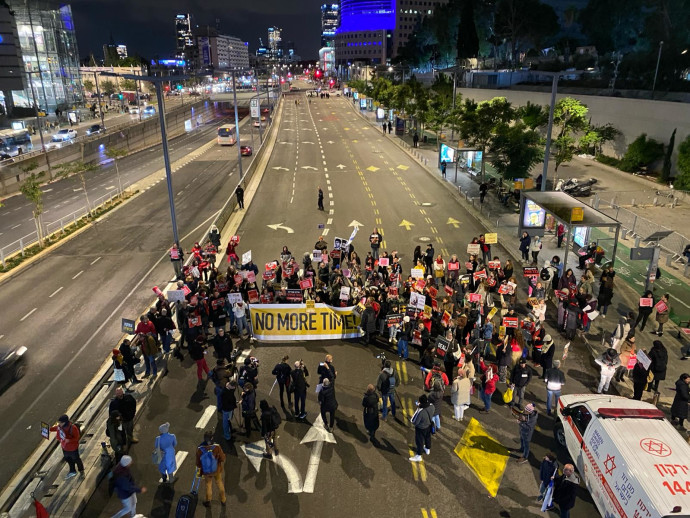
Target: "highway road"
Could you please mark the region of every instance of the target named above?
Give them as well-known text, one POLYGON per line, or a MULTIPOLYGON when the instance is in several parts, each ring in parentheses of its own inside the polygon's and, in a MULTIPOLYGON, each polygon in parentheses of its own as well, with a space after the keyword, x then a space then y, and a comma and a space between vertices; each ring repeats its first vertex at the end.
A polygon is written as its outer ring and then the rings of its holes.
MULTIPOLYGON (((419 466, 408 461, 415 434, 408 420, 421 390, 421 374, 415 361, 393 361, 403 380, 399 393, 406 411, 380 425, 378 447, 368 442, 361 422, 361 399, 367 384, 375 382, 381 364, 375 357, 383 348, 336 341, 293 342, 286 344, 250 344, 244 340, 244 355, 256 355, 261 361, 257 399, 267 398, 271 404, 280 407, 277 388, 269 397, 272 367, 287 353, 292 361, 302 358, 312 372, 307 400, 307 423, 295 421, 290 410, 284 411, 278 441, 280 456, 269 462, 255 457, 263 446, 258 434, 229 443, 221 439, 212 384, 197 386, 195 365, 189 359, 171 364, 169 374, 156 386, 155 393, 138 426, 140 443, 132 448, 134 478, 150 490, 139 497, 138 512, 153 518, 169 517, 180 495, 188 492, 194 472, 194 455, 205 429, 214 429, 228 459, 224 473, 229 505, 222 509, 217 498, 204 516, 226 516, 244 509, 257 516, 297 517, 323 515, 337 517, 390 515, 434 517, 461 516, 483 517, 540 515, 536 501, 539 463, 546 452, 557 447, 552 434, 552 420, 544 413, 545 388, 538 378, 527 388, 527 398, 540 404, 542 413, 532 444, 530 464, 518 465, 511 458, 490 482, 501 484, 496 498, 492 498, 476 476, 453 451, 472 418, 479 419, 489 437, 481 440, 514 448, 519 445, 518 426, 506 407, 496 403, 489 415, 480 415, 476 395, 463 423, 452 423, 450 404, 443 408, 442 428, 434 438, 431 453, 419 466), (300 443, 310 432, 322 436, 315 421, 318 411, 315 394, 316 368, 326 352, 333 354, 338 376, 336 387, 339 405, 333 441, 318 446, 300 443), (158 474, 149 456, 159 425, 169 420, 179 443, 177 481, 171 485, 158 485, 158 474)), ((430 243, 447 258, 454 251, 463 257, 467 242, 483 230, 441 184, 420 170, 410 158, 352 111, 346 99, 311 100, 301 95, 296 106, 291 95, 286 102, 276 144, 260 187, 240 226, 241 252, 249 250, 258 266, 276 258, 285 244, 298 259, 311 249, 321 233, 329 242, 336 237, 348 237, 355 223, 362 227, 353 244, 363 258, 368 250, 368 236, 375 225, 384 236, 383 249, 399 251, 405 269, 410 267, 414 246, 430 243), (317 187, 325 191, 325 212, 317 210, 317 187)), ((583 351, 572 348, 565 370, 568 392, 589 391, 596 377, 583 351)), ((110 516, 121 506, 102 486, 87 508, 88 516, 110 516)), ((572 516, 578 518, 597 514, 585 490, 581 491, 572 516)), ((507 255, 500 245, 493 251, 504 259, 507 255)), ((482 465, 481 452, 474 459, 482 465)))
MULTIPOLYGON (((5 425, 0 433, 0 449, 4 456, 0 474, 1 488, 40 442, 39 427, 41 421, 52 422, 69 406, 91 379, 121 336, 120 317, 136 318, 152 300, 152 286, 165 284, 171 277, 172 272, 166 253, 172 241, 166 182, 159 181, 136 198, 2 284, 0 291, 0 344, 20 344, 28 347, 28 370, 26 376, 0 396, 0 411, 5 425)), ((178 167, 173 176, 179 233, 186 251, 201 237, 214 215, 232 193, 238 181, 236 148, 213 145, 200 159, 178 167)), ((160 150, 152 149, 124 158, 120 164, 121 174, 131 183, 164 167, 160 150)), ((73 192, 74 180, 63 180, 47 186, 46 208, 54 213, 74 210, 82 193, 73 192)), ((215 139, 217 123, 172 140, 173 160, 179 161, 195 149, 215 139)), ((2 213, 3 228, 16 224, 28 225, 29 209, 21 196, 8 199, 2 213)), ((93 199, 114 183, 112 166, 96 171, 89 181, 93 199)))

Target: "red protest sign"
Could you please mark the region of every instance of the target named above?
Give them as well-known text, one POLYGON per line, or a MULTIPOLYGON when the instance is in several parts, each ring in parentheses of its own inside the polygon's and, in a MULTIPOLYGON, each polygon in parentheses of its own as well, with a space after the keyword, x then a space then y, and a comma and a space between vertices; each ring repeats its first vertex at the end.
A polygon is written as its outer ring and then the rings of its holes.
POLYGON ((662 313, 668 310, 668 306, 665 302, 664 300, 660 300, 655 306, 657 313, 662 313))
POLYGON ((431 306, 434 311, 438 311, 438 304, 436 300, 434 299, 432 299, 432 306, 431 306))
POLYGON ((447 267, 449 271, 455 271, 459 270, 459 262, 450 261, 447 263, 447 267))
POLYGON ((438 293, 438 291, 435 287, 431 286, 428 287, 428 292, 432 298, 436 298, 438 293))
POLYGON ((267 271, 276 270, 278 266, 278 265, 276 261, 271 261, 273 262, 266 263, 265 266, 265 270, 267 271))
POLYGON ((387 257, 380 257, 378 260, 378 265, 382 267, 386 267, 389 266, 389 258, 387 257))
POLYGON ((489 261, 488 263, 488 267, 491 269, 498 269, 501 267, 501 263, 499 259, 498 261, 489 261))
POLYGON ((286 291, 286 298, 288 301, 297 302, 302 302, 303 299, 302 290, 288 289, 286 291))
POLYGON ((503 295, 511 293, 510 292, 510 287, 506 284, 501 284, 498 289, 498 293, 503 295))
POLYGON ((486 270, 482 269, 483 270, 478 271, 473 274, 474 280, 483 279, 483 278, 487 278, 487 275, 486 270))
POLYGON ((333 258, 340 258, 341 256, 341 251, 336 249, 335 249, 330 252, 330 257, 333 258))
POLYGON ((444 311, 442 318, 442 323, 444 326, 448 326, 452 317, 452 316, 448 311, 444 311))
POLYGON ((313 287, 313 282, 311 278, 307 279, 304 279, 299 282, 299 285, 301 290, 305 290, 309 289, 313 287))
POLYGON ((473 263, 469 261, 465 263, 465 266, 467 270, 472 270, 473 268, 473 263))
POLYGON ((247 295, 248 297, 249 303, 258 303, 259 301, 259 295, 258 290, 254 289, 247 291, 247 295))
POLYGON ((477 293, 469 293, 468 296, 468 301, 471 303, 480 302, 481 300, 481 294, 477 293))
POLYGON ((653 299, 651 298, 646 298, 642 297, 644 298, 640 298, 639 305, 641 307, 652 307, 653 305, 653 299))
POLYGON ((162 293, 159 287, 158 286, 154 286, 152 289, 152 290, 155 294, 157 296, 161 295, 162 293))
POLYGON ((388 291, 388 298, 394 298, 398 297, 398 288, 396 287, 390 287, 388 291))
POLYGON ((273 302, 273 295, 270 293, 266 293, 268 294, 262 295, 260 297, 260 302, 263 304, 268 304, 273 302))
POLYGON ((241 284, 242 284, 243 280, 243 276, 241 274, 237 274, 233 277, 236 285, 241 284))
POLYGON ((240 240, 240 236, 239 235, 235 235, 230 238, 230 242, 236 245, 239 244, 240 240))
POLYGON ((184 294, 185 297, 189 295, 191 293, 191 289, 185 284, 184 286, 183 284, 182 290, 184 294))
POLYGON ((527 277, 539 276, 539 268, 535 267, 523 267, 523 274, 526 278, 527 277))
POLYGON ((453 288, 447 285, 445 285, 444 288, 445 293, 449 296, 452 296, 453 294, 453 288))
POLYGON ((504 317, 502 321, 503 322, 503 326, 507 328, 518 328, 518 317, 504 317))
POLYGON ((265 281, 270 281, 275 279, 275 273, 271 271, 265 271, 262 276, 265 281))
POLYGON ((249 283, 253 283, 257 281, 256 280, 255 273, 252 271, 248 271, 247 276, 247 280, 249 283))
POLYGON ((418 279, 415 284, 415 288, 419 290, 423 290, 426 285, 425 281, 421 279, 418 279))

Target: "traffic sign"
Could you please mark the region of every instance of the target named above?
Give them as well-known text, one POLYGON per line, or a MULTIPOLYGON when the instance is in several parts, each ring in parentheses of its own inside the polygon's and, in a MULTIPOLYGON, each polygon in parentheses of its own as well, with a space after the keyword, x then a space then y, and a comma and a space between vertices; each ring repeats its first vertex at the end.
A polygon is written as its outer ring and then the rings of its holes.
POLYGON ((253 118, 257 118, 257 120, 260 116, 260 113, 259 100, 256 98, 254 98, 250 100, 250 105, 251 117, 253 118))

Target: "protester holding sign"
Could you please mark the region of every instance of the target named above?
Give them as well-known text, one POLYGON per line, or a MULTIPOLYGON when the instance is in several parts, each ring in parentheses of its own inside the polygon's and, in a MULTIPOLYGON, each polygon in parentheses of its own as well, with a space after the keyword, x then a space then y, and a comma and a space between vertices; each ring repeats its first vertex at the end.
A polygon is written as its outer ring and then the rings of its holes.
POLYGON ((519 249, 522 255, 522 260, 526 262, 529 261, 529 251, 531 242, 531 238, 527 232, 523 231, 522 235, 520 238, 520 244, 519 249))
POLYGON ((653 294, 650 290, 646 290, 640 300, 638 310, 638 315, 633 327, 636 328, 641 323, 640 331, 644 331, 645 326, 648 318, 651 314, 654 308, 654 299, 653 294))
POLYGON ((656 332, 653 333, 657 334, 660 338, 663 334, 663 328, 664 324, 668 322, 669 318, 670 310, 670 294, 664 294, 659 302, 655 305, 656 313, 656 321, 658 324, 658 328, 656 332))

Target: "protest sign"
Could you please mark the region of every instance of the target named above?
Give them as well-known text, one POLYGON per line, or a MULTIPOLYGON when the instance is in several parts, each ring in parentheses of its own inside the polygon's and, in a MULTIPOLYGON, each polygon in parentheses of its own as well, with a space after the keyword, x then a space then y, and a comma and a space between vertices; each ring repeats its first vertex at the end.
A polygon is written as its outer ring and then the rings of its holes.
POLYGON ((419 268, 412 268, 411 271, 411 277, 414 278, 423 278, 424 274, 424 270, 423 270, 419 268))
POLYGON ((539 268, 535 267, 523 267, 523 273, 524 277, 534 277, 539 276, 539 268))
POLYGON ((467 254, 473 255, 477 255, 479 254, 481 250, 480 248, 480 244, 468 244, 467 247, 467 254))
POLYGON ((425 298, 424 296, 420 294, 415 292, 411 292, 410 295, 410 306, 420 310, 423 310, 425 305, 425 298))
POLYGON ((240 303, 243 302, 241 293, 233 292, 234 293, 229 293, 227 297, 230 304, 240 303))
POLYGON ((473 303, 480 302, 481 300, 481 294, 477 293, 470 293, 467 295, 469 303, 473 303))
POLYGON ((488 264, 489 269, 499 269, 501 268, 501 264, 500 260, 491 260, 493 261, 489 261, 488 264))
POLYGON ((386 326, 389 328, 402 323, 403 318, 403 314, 399 313, 394 313, 396 314, 390 314, 386 316, 386 326))
POLYGON ((322 258, 322 252, 319 250, 313 250, 312 253, 312 261, 319 262, 321 262, 322 258))
POLYGON ((291 302, 301 302, 303 299, 303 295, 301 290, 297 289, 287 289, 286 292, 286 299, 291 302))
POLYGON ((507 328, 518 328, 518 317, 504 317, 503 320, 503 325, 507 328))
POLYGON ((450 342, 445 338, 439 336, 436 340, 436 354, 443 359, 446 355, 450 346, 450 342))
POLYGON ((256 277, 254 272, 252 271, 247 271, 246 278, 246 280, 250 283, 255 283, 256 281, 256 277))
POLYGON ((350 287, 344 286, 342 286, 340 292, 340 300, 348 300, 350 295, 350 287))
POLYGON ((248 263, 251 262, 252 259, 251 250, 248 251, 243 253, 242 256, 242 263, 243 265, 248 263))
POLYGON ((450 260, 447 264, 447 267, 449 271, 455 271, 459 270, 459 262, 451 261, 450 260))
POLYGON ((498 240, 498 234, 496 233, 488 233, 486 234, 485 235, 485 241, 484 239, 485 244, 497 244, 498 240))
POLYGON ((259 301, 259 294, 258 290, 254 289, 252 289, 247 291, 247 294, 249 303, 258 303, 259 301))
POLYGON ((124 333, 133 334, 135 331, 136 324, 135 320, 128 319, 124 318, 122 318, 121 327, 121 331, 124 333))
POLYGON ((639 299, 639 306, 642 307, 652 307, 653 305, 653 298, 647 298, 643 297, 639 299))
POLYGON ((167 300, 170 302, 180 302, 184 300, 185 299, 185 295, 183 290, 172 290, 167 292, 167 300))
POLYGON ((313 282, 311 278, 307 278, 309 279, 304 279, 298 282, 301 290, 305 290, 309 289, 313 287, 313 282))
POLYGON ((380 257, 378 261, 378 265, 382 267, 386 267, 389 266, 389 258, 387 257, 380 257))
POLYGON ((390 287, 388 291, 388 298, 394 298, 398 297, 398 288, 396 287, 390 287))

